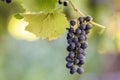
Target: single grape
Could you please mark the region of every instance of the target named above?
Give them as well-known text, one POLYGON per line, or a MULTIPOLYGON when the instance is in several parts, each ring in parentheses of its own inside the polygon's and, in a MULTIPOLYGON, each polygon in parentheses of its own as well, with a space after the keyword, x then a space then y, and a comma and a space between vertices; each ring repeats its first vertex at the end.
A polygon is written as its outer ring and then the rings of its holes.
POLYGON ((90 30, 92 28, 92 24, 87 24, 85 30, 90 30))
POLYGON ((80 42, 85 40, 85 36, 84 35, 80 35, 78 38, 79 43, 80 42))
POLYGON ((82 43, 81 46, 82 49, 86 49, 88 46, 88 42, 86 41, 82 43))
POLYGON ((71 40, 75 43, 78 42, 78 38, 76 37, 75 37, 71 40))
POLYGON ((84 52, 80 54, 83 54, 85 57, 87 53, 86 51, 82 51, 84 52))
POLYGON ((78 19, 80 22, 80 24, 84 22, 84 18, 83 17, 79 17, 78 19))
POLYGON ((78 54, 81 54, 85 51, 81 48, 78 49, 78 54))
POLYGON ((80 46, 82 45, 78 42, 75 42, 75 46, 78 48, 82 47, 80 46))
POLYGON ((71 66, 70 70, 76 72, 77 70, 74 64, 73 66, 71 66))
POLYGON ((60 0, 57 2, 60 4, 64 3, 60 0))
POLYGON ((89 39, 88 38, 88 35, 85 35, 85 40, 89 39))
POLYGON ((83 68, 79 68, 78 67, 77 72, 80 74, 84 73, 84 69, 83 68))
POLYGON ((76 22, 75 20, 71 20, 70 23, 71 26, 75 26, 76 22))
POLYGON ((63 5, 64 3, 64 6, 68 6, 69 1, 68 3, 68 1, 64 1, 63 5))
POLYGON ((69 29, 70 34, 71 33, 75 32, 74 31, 74 30, 71 26, 69 29))
POLYGON ((90 33, 90 30, 85 30, 85 33, 88 34, 90 33))
POLYGON ((81 65, 85 64, 85 58, 84 56, 84 59, 82 59, 80 60, 78 65, 81 65))
POLYGON ((79 59, 75 59, 74 62, 74 64, 78 64, 79 63, 79 59))
POLYGON ((86 22, 92 21, 92 17, 90 16, 86 16, 85 18, 86 22))
POLYGON ((73 41, 72 40, 71 38, 67 40, 68 45, 69 44, 73 41))
POLYGON ((86 28, 86 24, 80 24, 79 28, 82 30, 84 30, 86 28))
POLYGON ((77 57, 79 60, 84 59, 84 55, 82 54, 78 54, 77 57))
POLYGON ((73 37, 73 33, 68 33, 67 35, 67 39, 71 39, 73 37))
POLYGON ((70 70, 70 74, 73 74, 77 71, 72 70, 70 70))
POLYGON ((82 30, 81 33, 81 35, 86 35, 86 34, 85 30, 82 30))
POLYGON ((11 3, 13 1, 11 0, 6 0, 7 3, 11 3))
POLYGON ((75 55, 73 51, 71 51, 70 53, 69 51, 69 56, 70 58, 74 58, 75 55))
POLYGON ((67 49, 67 51, 73 51, 74 48, 72 46, 68 46, 67 49))
POLYGON ((66 64, 66 68, 72 68, 70 67, 74 64, 69 62, 66 64))
POLYGON ((66 60, 67 62, 71 62, 72 64, 73 60, 68 56, 67 55, 66 60))
POLYGON ((80 33, 81 35, 81 31, 78 27, 75 31, 75 34, 79 35, 80 33))
POLYGON ((75 48, 75 43, 71 42, 69 45, 72 50, 75 48))

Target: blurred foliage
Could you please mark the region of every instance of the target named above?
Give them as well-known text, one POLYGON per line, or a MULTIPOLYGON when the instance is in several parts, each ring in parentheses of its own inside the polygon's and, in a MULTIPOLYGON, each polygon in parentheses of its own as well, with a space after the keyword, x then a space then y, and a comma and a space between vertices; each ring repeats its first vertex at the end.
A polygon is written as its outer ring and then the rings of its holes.
MULTIPOLYGON (((0 1, 0 80, 79 80, 81 77, 81 80, 100 80, 102 79, 98 79, 104 72, 103 66, 107 65, 107 63, 113 63, 110 61, 114 58, 110 58, 106 63, 106 59, 107 58, 103 59, 104 54, 102 55, 98 53, 120 53, 120 23, 120 18, 119 20, 120 14, 120 0, 74 0, 75 4, 78 6, 81 11, 87 15, 91 15, 94 19, 94 21, 98 22, 106 26, 107 27, 104 31, 99 28, 95 27, 94 28, 91 33, 88 42, 89 42, 89 46, 87 50, 88 54, 87 55, 87 61, 84 67, 85 69, 85 73, 81 76, 77 74, 73 75, 73 76, 69 74, 69 70, 65 68, 65 57, 67 56, 66 45, 67 47, 66 38, 66 34, 62 37, 55 41, 38 40, 34 35, 27 32, 22 29, 26 29, 25 28, 26 23, 23 27, 19 26, 17 27, 18 23, 16 23, 17 19, 13 18, 13 14, 20 13, 25 11, 21 6, 21 4, 22 0, 13 0, 12 4, 7 4, 0 1), (28 42, 32 40, 33 39, 36 41, 32 42, 28 42)), ((64 7, 64 12, 68 18, 69 19, 73 19, 75 16, 72 8, 70 6, 65 8, 64 7)), ((117 64, 113 66, 117 66, 117 64)))

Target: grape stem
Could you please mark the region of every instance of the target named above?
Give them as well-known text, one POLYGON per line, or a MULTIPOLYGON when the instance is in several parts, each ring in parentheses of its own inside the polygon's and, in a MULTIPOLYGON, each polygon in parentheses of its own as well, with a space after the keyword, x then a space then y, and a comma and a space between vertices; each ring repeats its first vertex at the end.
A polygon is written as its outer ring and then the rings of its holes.
MULTIPOLYGON (((83 16, 81 17, 86 17, 86 15, 79 10, 73 2, 74 1, 70 0, 69 1, 73 8, 76 12, 77 13, 79 13, 79 15, 83 16)), ((105 28, 105 26, 99 24, 93 21, 90 21, 90 23, 96 26, 103 28, 105 28)))

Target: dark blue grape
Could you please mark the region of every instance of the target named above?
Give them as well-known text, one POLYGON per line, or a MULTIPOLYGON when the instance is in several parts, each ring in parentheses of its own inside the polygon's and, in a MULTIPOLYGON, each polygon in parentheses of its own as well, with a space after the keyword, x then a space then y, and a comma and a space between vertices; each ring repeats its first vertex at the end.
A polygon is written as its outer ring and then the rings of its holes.
POLYGON ((74 58, 75 55, 74 52, 70 51, 72 52, 69 52, 69 56, 70 58, 74 58))
POLYGON ((74 62, 74 64, 78 64, 79 63, 79 59, 75 59, 74 62))
POLYGON ((89 39, 88 38, 88 35, 85 35, 85 40, 89 39))
POLYGON ((11 0, 6 0, 7 3, 11 3, 13 1, 11 0))
POLYGON ((69 62, 66 64, 66 68, 72 68, 70 67, 74 64, 69 62))
POLYGON ((67 51, 73 51, 74 48, 72 46, 68 46, 67 49, 67 51))
POLYGON ((75 43, 71 42, 69 45, 72 50, 75 48, 75 43))
POLYGON ((78 49, 78 54, 81 54, 85 51, 81 48, 78 49))
POLYGON ((64 1, 63 5, 66 6, 68 6, 68 1, 64 1))
POLYGON ((73 74, 77 71, 70 70, 70 74, 73 74))
POLYGON ((87 24, 85 30, 90 30, 92 28, 92 24, 87 24))
POLYGON ((74 64, 72 67, 71 65, 70 71, 76 72, 77 70, 74 64))
POLYGON ((85 30, 85 33, 88 34, 90 33, 90 30, 85 30))
POLYGON ((71 20, 70 23, 71 26, 75 26, 76 22, 75 20, 71 20))
POLYGON ((71 39, 73 37, 73 33, 68 33, 67 35, 67 39, 71 39))
POLYGON ((78 27, 75 31, 75 34, 79 35, 80 33, 81 35, 81 31, 78 27))
POLYGON ((80 24, 84 22, 84 18, 83 17, 79 17, 78 19, 80 22, 80 24))
POLYGON ((67 29, 69 33, 73 33, 74 31, 75 30, 71 27, 69 28, 65 28, 67 29))
POLYGON ((85 50, 82 54, 85 56, 86 56, 87 52, 85 50))
POLYGON ((86 41, 82 43, 81 46, 82 49, 86 49, 88 46, 88 42, 86 41))
POLYGON ((81 33, 81 35, 86 35, 86 34, 85 30, 82 30, 81 33))
POLYGON ((84 73, 84 69, 83 68, 79 68, 78 67, 77 72, 80 74, 84 73))
POLYGON ((60 4, 64 3, 60 0, 57 2, 60 4))
POLYGON ((75 37, 71 40, 75 43, 78 42, 78 38, 76 37, 75 37))
POLYGON ((75 46, 78 48, 82 47, 80 46, 82 45, 78 42, 75 42, 75 46))
POLYGON ((79 60, 84 59, 84 55, 82 54, 78 54, 77 57, 79 60))
POLYGON ((85 18, 86 22, 92 21, 92 17, 90 16, 86 16, 85 18))
POLYGON ((79 28, 82 30, 84 30, 86 28, 86 24, 80 24, 79 28))
POLYGON ((81 65, 85 64, 85 58, 84 56, 84 59, 82 59, 80 60, 78 65, 81 65))
POLYGON ((85 36, 84 35, 80 35, 78 38, 79 42, 82 41, 86 40, 85 39, 85 36))
POLYGON ((67 55, 66 60, 67 62, 71 62, 72 64, 73 60, 68 56, 67 55))
POLYGON ((72 43, 72 39, 71 38, 67 40, 68 44, 72 43))

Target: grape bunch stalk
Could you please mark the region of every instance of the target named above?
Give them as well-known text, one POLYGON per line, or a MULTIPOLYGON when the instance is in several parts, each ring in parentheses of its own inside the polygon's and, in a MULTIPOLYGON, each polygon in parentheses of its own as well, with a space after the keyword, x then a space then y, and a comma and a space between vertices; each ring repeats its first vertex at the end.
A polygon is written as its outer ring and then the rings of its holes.
POLYGON ((85 62, 86 58, 85 55, 86 57, 86 48, 88 47, 88 43, 87 41, 88 35, 90 31, 92 28, 92 24, 88 23, 93 19, 89 16, 85 17, 79 17, 77 21, 73 20, 70 21, 70 28, 67 28, 68 31, 67 36, 67 41, 69 45, 68 44, 67 50, 69 53, 67 57, 66 58, 67 64, 66 62, 66 67, 70 69, 70 74, 74 74, 76 72, 80 74, 82 74, 84 72, 84 68, 83 70, 82 66, 85 62), (74 26, 76 26, 77 24, 77 28, 75 30, 74 26))

